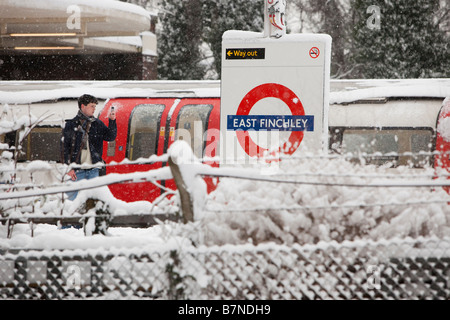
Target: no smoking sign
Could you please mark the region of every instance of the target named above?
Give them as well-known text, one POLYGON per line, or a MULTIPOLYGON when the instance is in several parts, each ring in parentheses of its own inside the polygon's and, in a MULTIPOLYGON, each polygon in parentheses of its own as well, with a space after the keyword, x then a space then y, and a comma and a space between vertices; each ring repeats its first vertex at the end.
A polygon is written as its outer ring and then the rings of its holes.
POLYGON ((318 58, 320 54, 320 50, 316 47, 312 47, 309 51, 309 54, 311 58, 316 59, 318 58))

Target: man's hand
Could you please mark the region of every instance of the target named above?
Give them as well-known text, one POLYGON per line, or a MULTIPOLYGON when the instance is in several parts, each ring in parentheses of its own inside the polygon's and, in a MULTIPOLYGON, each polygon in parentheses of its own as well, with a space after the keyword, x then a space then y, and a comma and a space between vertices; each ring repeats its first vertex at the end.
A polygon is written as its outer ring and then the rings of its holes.
POLYGON ((66 174, 72 179, 70 180, 76 181, 77 177, 74 169, 72 169, 66 174))
POLYGON ((111 120, 115 120, 116 118, 116 114, 114 108, 112 107, 109 114, 109 119, 111 120))

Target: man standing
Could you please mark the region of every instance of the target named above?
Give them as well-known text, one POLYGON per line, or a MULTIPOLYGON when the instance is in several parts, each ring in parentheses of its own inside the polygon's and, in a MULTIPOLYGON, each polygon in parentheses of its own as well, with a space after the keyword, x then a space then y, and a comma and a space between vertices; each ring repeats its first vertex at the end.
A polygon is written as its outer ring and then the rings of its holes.
MULTIPOLYGON (((76 163, 77 164, 95 164, 102 162, 103 144, 104 141, 114 141, 117 135, 116 116, 113 110, 109 115, 109 122, 108 126, 98 119, 94 117, 95 110, 98 100, 93 96, 85 94, 79 97, 78 102, 79 112, 73 119, 66 120, 66 124, 63 130, 62 144, 63 150, 63 162, 66 164, 76 163)), ((84 179, 91 179, 99 176, 99 168, 92 168, 90 169, 72 169, 67 173, 73 182, 84 179)), ((73 192, 68 192, 69 200, 74 200, 79 192, 75 191, 73 192)))

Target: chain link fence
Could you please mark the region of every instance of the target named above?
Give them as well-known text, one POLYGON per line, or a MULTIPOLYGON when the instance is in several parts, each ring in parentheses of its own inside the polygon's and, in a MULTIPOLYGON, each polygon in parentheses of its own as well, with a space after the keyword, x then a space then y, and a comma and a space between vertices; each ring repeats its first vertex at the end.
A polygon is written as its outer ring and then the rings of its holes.
POLYGON ((305 299, 450 299, 450 238, 442 239, 423 238, 377 242, 358 241, 339 243, 323 243, 315 245, 282 245, 272 244, 202 247, 184 246, 170 249, 146 248, 99 250, 29 251, 25 250, 3 251, 0 256, 0 298, 5 299, 250 299, 282 300, 305 299))

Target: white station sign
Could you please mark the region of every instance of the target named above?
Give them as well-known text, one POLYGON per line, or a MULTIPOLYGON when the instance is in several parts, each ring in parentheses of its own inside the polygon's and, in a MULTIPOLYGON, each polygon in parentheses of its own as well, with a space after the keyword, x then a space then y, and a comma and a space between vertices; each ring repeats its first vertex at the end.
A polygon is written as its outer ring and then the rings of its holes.
POLYGON ((323 151, 327 149, 329 80, 331 53, 331 37, 323 34, 289 34, 276 38, 265 37, 260 33, 240 31, 228 31, 223 34, 222 49, 221 112, 221 163, 225 164, 234 161, 248 163, 265 156, 286 154, 291 155, 307 151, 323 151))

